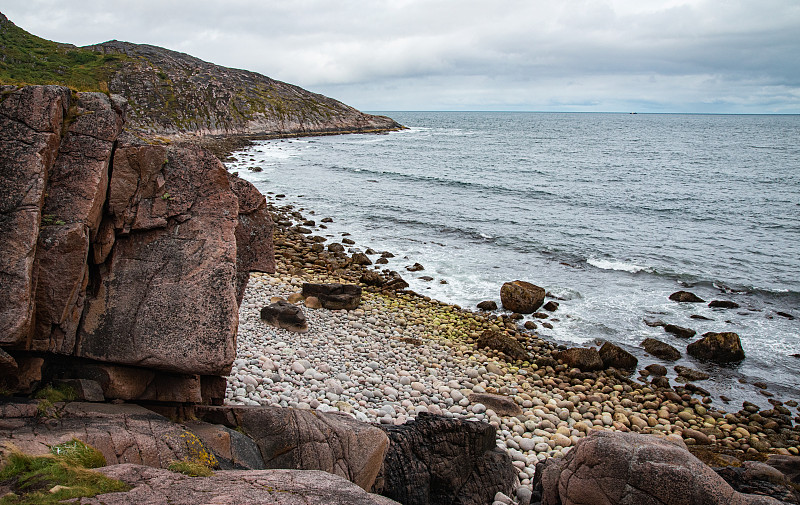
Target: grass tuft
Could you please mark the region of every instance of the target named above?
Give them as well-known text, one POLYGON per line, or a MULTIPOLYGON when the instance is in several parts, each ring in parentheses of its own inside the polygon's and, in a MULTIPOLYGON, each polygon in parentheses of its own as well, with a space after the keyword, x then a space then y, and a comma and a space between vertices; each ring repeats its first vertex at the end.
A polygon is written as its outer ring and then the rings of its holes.
POLYGON ((173 472, 180 473, 193 477, 207 477, 213 475, 213 471, 207 466, 201 463, 194 462, 187 460, 183 460, 179 461, 174 461, 168 465, 168 469, 173 472))

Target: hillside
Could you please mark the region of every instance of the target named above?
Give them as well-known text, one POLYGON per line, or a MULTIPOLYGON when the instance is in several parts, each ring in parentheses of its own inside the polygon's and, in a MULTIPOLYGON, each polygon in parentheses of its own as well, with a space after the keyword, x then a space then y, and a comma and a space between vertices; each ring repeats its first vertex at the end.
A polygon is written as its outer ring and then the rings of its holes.
POLYGON ((35 36, 16 26, 0 12, 0 84, 62 84, 80 91, 102 91, 123 96, 128 102, 128 129, 150 134, 167 136, 186 133, 204 135, 297 135, 325 133, 383 131, 402 127, 388 117, 365 114, 338 101, 250 71, 222 67, 185 54, 154 46, 117 41, 111 41, 83 47, 54 42, 35 36))

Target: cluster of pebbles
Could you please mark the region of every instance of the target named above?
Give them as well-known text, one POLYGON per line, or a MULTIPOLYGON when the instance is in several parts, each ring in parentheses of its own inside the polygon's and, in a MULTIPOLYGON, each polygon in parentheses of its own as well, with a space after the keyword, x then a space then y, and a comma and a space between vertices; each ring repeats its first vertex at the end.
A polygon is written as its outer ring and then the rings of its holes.
POLYGON ((296 333, 270 326, 260 319, 259 310, 279 297, 304 305, 298 294, 303 282, 357 282, 361 272, 370 267, 340 251, 329 256, 320 246, 324 238, 311 236, 308 229, 291 225, 295 220, 307 227, 314 225, 288 206, 272 209, 277 226, 275 236, 278 271, 275 275, 252 273, 240 310, 237 357, 228 380, 227 402, 232 404, 267 405, 345 412, 366 423, 401 424, 422 412, 491 423, 497 430, 497 445, 509 452, 522 486, 530 486, 537 461, 563 455, 593 428, 681 436, 688 445, 725 451, 745 460, 767 451, 796 455, 800 453, 800 430, 793 422, 791 408, 798 404, 775 402, 769 411, 748 403, 736 414, 713 407, 710 397, 703 397, 702 388, 662 387, 648 382, 641 376, 638 383, 615 369, 585 373, 557 362, 552 354, 559 349, 505 316, 466 311, 413 293, 365 288, 359 308, 351 311, 304 308, 309 328, 306 333, 296 333), (476 346, 477 338, 486 330, 502 332, 525 345, 534 362, 513 360, 501 352, 476 346), (509 411, 498 398, 516 405, 509 411))

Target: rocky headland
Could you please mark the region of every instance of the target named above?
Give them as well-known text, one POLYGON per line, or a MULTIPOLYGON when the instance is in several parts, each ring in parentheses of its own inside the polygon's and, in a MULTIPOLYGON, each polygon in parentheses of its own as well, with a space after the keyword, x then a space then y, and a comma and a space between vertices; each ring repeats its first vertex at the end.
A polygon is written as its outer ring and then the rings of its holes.
MULTIPOLYGON (((799 503, 800 433, 796 403, 772 400, 770 410, 746 402, 738 412, 723 410, 697 382, 705 378, 691 370, 678 371, 687 381, 671 384, 660 366, 641 367, 635 358, 610 342, 599 348, 564 348, 537 335, 535 324, 520 325, 519 313, 552 313, 561 309, 541 288, 523 280, 497 287, 506 310, 470 311, 411 292, 399 273, 379 267, 392 254, 359 247, 345 236, 338 243, 325 236, 325 222, 263 195, 200 146, 175 140, 192 135, 308 134, 392 129, 397 125, 256 74, 218 67, 165 49, 113 42, 82 49, 30 37, 0 15, 4 73, 37 67, 20 55, 19 39, 76 63, 59 67, 64 75, 107 83, 107 92, 78 91, 62 86, 20 86, 24 72, 0 87, 0 309, 0 496, 6 503, 69 499, 74 503, 373 503, 378 504, 799 503), (91 482, 113 482, 112 491, 78 485, 28 467, 44 467, 40 457, 91 482)), ((739 359, 732 335, 710 333, 700 351, 739 359)))

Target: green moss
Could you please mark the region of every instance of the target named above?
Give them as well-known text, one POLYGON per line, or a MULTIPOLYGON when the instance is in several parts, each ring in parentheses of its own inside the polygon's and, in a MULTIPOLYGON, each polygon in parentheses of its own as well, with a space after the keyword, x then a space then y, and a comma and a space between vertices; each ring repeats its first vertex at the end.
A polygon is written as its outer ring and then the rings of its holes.
POLYGON ((38 399, 42 399, 52 403, 61 402, 68 402, 76 400, 76 393, 74 389, 67 385, 62 385, 54 386, 49 384, 36 392, 34 397, 38 399))
POLYGON ((184 474, 193 477, 207 477, 213 475, 213 471, 207 466, 203 464, 186 460, 174 461, 168 465, 168 469, 171 471, 184 474))
POLYGON ((65 44, 56 43, 33 35, 10 23, 0 23, 0 83, 17 85, 40 84, 58 84, 82 91, 102 91, 107 92, 109 79, 129 58, 123 55, 107 55, 65 44))
POLYGON ((35 457, 16 452, 10 454, 0 472, 0 486, 9 486, 14 493, 6 496, 0 500, 0 505, 54 505, 71 498, 90 497, 105 493, 130 490, 126 484, 89 470, 83 465, 96 465, 101 461, 96 455, 100 452, 76 439, 68 443, 53 448, 64 448, 59 453, 46 456, 35 457))

